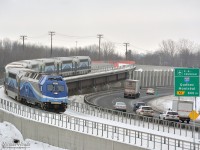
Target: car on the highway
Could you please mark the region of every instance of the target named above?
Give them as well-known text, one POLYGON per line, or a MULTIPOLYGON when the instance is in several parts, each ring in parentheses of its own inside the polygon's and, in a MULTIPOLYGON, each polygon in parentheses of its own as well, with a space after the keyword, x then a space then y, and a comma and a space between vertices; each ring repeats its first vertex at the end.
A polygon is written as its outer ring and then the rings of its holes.
POLYGON ((125 103, 123 102, 116 102, 114 106, 113 105, 114 109, 114 110, 118 110, 121 111, 126 112, 126 110, 127 108, 125 103))
POLYGON ((166 111, 162 113, 159 115, 159 119, 164 120, 175 121, 179 122, 179 116, 178 112, 169 110, 167 111, 166 111))
POLYGON ((147 116, 152 117, 154 116, 154 111, 151 106, 140 106, 139 109, 136 110, 136 114, 143 116, 147 116))
POLYGON ((133 110, 135 113, 137 109, 141 106, 145 106, 146 104, 143 102, 136 102, 133 106, 133 110))
POLYGON ((155 90, 152 88, 148 88, 146 92, 146 94, 153 95, 155 94, 155 90))

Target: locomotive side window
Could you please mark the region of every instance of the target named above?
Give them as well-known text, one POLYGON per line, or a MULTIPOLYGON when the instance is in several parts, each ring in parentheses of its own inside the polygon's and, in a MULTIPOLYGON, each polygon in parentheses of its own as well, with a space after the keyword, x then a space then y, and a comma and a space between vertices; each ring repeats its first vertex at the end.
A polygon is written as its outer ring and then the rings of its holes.
POLYGON ((16 79, 16 74, 10 73, 9 72, 8 77, 15 79, 16 79))

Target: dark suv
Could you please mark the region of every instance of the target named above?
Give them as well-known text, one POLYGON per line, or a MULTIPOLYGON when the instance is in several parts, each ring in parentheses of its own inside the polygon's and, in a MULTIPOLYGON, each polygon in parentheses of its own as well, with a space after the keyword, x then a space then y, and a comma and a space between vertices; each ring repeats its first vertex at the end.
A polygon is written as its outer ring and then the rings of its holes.
POLYGON ((144 106, 147 105, 143 102, 139 102, 135 103, 133 107, 133 111, 136 112, 136 111, 140 106, 144 106))

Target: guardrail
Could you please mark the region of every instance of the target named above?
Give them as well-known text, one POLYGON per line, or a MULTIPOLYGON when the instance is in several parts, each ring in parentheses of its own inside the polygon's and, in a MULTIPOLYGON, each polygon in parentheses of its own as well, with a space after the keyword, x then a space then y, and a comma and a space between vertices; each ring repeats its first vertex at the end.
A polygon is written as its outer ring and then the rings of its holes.
POLYGON ((129 64, 131 65, 125 65, 117 67, 110 66, 106 67, 105 66, 103 67, 98 67, 94 69, 95 68, 92 68, 92 72, 101 72, 115 70, 124 69, 122 70, 135 68, 135 65, 133 64, 129 64))
MULTIPOLYGON (((133 127, 128 128, 112 125, 117 123, 115 122, 107 124, 101 122, 88 120, 63 114, 58 114, 46 112, 36 109, 25 106, 12 102, 6 100, 0 99, 0 109, 6 110, 10 113, 29 119, 34 120, 46 124, 48 124, 67 129, 100 137, 125 143, 135 145, 142 146, 151 149, 166 149, 170 150, 175 149, 189 150, 194 149, 199 149, 200 145, 198 142, 193 142, 191 138, 184 138, 180 137, 172 138, 170 134, 160 135, 155 134, 155 131, 149 130, 144 132, 143 129, 132 129, 133 127)), ((78 106, 74 108, 79 108, 78 106)))
POLYGON ((90 78, 94 76, 99 76, 99 73, 101 73, 101 75, 108 74, 108 73, 112 73, 113 74, 118 72, 116 71, 121 72, 133 70, 132 71, 136 68, 134 65, 125 65, 127 66, 113 67, 106 67, 101 69, 93 70, 92 71, 92 72, 87 74, 83 74, 80 76, 72 76, 66 77, 63 79, 68 80, 69 83, 71 81, 69 80, 77 79, 85 77, 90 78))
POLYGON ((87 101, 89 100, 86 99, 94 97, 98 97, 98 95, 92 94, 91 95, 85 96, 85 97, 84 101, 89 104, 73 102, 69 105, 70 109, 79 112, 93 116, 102 118, 110 120, 128 124, 136 126, 150 129, 162 132, 165 132, 174 134, 182 136, 189 137, 193 138, 196 137, 200 140, 200 125, 195 125, 195 129, 194 131, 194 126, 192 124, 188 124, 177 122, 165 120, 161 120, 158 118, 144 116, 140 116, 136 114, 123 112, 110 109, 103 108, 95 105, 87 101))

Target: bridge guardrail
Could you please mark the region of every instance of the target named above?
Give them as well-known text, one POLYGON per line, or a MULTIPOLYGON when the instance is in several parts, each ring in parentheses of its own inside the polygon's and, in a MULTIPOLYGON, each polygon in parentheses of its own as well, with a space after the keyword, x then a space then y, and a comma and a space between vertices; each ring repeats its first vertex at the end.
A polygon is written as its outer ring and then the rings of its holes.
POLYGON ((104 67, 106 66, 102 67, 92 68, 92 72, 101 72, 113 70, 124 69, 128 69, 133 68, 136 66, 133 64, 129 64, 131 65, 125 65, 117 67, 112 66, 104 67))
MULTIPOLYGON (((110 109, 103 108, 92 103, 88 101, 88 98, 94 97, 98 97, 99 96, 95 93, 96 94, 91 94, 84 97, 84 100, 87 104, 72 102, 69 106, 72 110, 86 114, 93 116, 102 118, 110 120, 128 124, 137 126, 154 130, 162 132, 165 132, 174 134, 182 136, 194 138, 194 137, 198 137, 199 140, 200 138, 200 127, 199 125, 195 125, 195 129, 194 131, 194 126, 192 124, 188 124, 177 122, 172 121, 164 120, 163 121, 158 118, 154 118, 145 116, 140 116, 136 114, 123 112, 118 111, 110 109)), ((120 90, 116 90, 117 93, 120 90)))
POLYGON ((159 135, 155 134, 155 131, 150 131, 143 132, 142 129, 140 130, 131 129, 113 125, 107 123, 107 124, 95 121, 88 120, 63 114, 58 114, 46 112, 44 112, 40 110, 25 106, 12 102, 2 99, 0 99, 0 108, 16 115, 22 116, 23 118, 27 118, 33 120, 46 124, 48 124, 63 128, 96 136, 125 143, 130 144, 141 146, 152 149, 166 149, 170 150, 175 149, 181 149, 185 150, 194 149, 199 149, 200 145, 198 142, 193 143, 192 139, 190 138, 181 139, 182 137, 177 138, 173 138, 168 135, 159 135))

